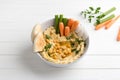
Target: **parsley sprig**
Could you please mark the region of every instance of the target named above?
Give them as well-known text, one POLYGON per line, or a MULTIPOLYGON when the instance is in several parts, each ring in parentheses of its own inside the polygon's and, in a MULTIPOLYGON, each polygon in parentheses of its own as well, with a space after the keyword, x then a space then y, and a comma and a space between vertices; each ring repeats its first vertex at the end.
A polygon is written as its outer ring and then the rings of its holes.
POLYGON ((84 10, 86 11, 81 11, 81 15, 85 17, 83 18, 88 18, 88 21, 91 23, 94 18, 96 18, 95 15, 101 13, 101 11, 100 13, 101 7, 93 8, 94 7, 89 7, 89 9, 84 10))

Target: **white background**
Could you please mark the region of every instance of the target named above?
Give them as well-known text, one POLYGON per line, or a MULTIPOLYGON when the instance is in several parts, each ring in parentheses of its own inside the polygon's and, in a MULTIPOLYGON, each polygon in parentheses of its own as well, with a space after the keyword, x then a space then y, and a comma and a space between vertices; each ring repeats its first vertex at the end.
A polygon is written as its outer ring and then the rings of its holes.
POLYGON ((120 19, 113 25, 112 25, 110 29, 106 30, 103 28, 97 31, 94 30, 94 26, 93 26, 80 16, 80 12, 90 6, 97 7, 101 7, 103 11, 107 10, 112 7, 114 6, 118 9, 114 12, 117 16, 118 15, 120 14, 120 0, 0 0, 0 80, 120 80, 120 42, 116 41, 117 32, 120 25, 120 19), (78 19, 83 26, 84 26, 88 33, 90 37, 90 45, 88 50, 86 54, 76 63, 68 67, 62 68, 57 68, 49 66, 43 62, 41 60, 37 55, 32 53, 32 45, 30 37, 33 26, 37 23, 41 23, 46 20, 54 17, 55 14, 61 14, 61 13, 65 15, 63 16, 70 17, 76 19, 78 19))

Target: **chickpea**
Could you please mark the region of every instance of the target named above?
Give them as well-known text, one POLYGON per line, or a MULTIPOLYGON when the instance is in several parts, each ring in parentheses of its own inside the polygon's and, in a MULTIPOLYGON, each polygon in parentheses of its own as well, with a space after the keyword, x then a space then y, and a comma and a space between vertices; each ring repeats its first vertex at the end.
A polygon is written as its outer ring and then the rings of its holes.
POLYGON ((59 50, 58 53, 61 54, 62 54, 62 50, 59 50))
POLYGON ((63 52, 64 54, 67 53, 67 50, 64 50, 63 52))
POLYGON ((63 55, 60 56, 63 58, 65 58, 67 56, 63 54, 63 55))
POLYGON ((53 55, 53 59, 57 59, 59 58, 55 55, 53 55))
POLYGON ((48 49, 50 50, 47 52, 52 53, 52 49, 48 49))
POLYGON ((71 52, 68 52, 68 56, 72 54, 71 52))
POLYGON ((60 50, 56 50, 57 54, 59 51, 60 50))
POLYGON ((55 51, 57 50, 53 49, 53 53, 57 52, 55 51))
POLYGON ((55 40, 52 41, 55 43, 55 40))
POLYGON ((61 46, 57 46, 57 49, 61 48, 59 47, 61 46))
POLYGON ((68 49, 68 53, 71 53, 71 51, 72 50, 68 49))
POLYGON ((49 54, 51 58, 53 55, 53 54, 49 54))
POLYGON ((70 48, 71 46, 68 44, 66 47, 70 48))
POLYGON ((58 43, 56 43, 56 46, 60 46, 60 44, 58 43))
POLYGON ((46 41, 48 44, 50 42, 47 38, 46 41))
POLYGON ((65 55, 68 55, 68 52, 64 52, 65 55))

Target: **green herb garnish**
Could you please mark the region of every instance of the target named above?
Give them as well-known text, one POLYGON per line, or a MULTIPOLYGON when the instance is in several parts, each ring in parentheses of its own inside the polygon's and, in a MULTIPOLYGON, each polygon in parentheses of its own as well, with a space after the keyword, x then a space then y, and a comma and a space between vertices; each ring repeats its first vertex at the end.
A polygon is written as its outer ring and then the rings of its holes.
POLYGON ((95 11, 95 14, 99 13, 101 8, 99 7, 97 7, 95 11))
POLYGON ((93 15, 98 14, 99 14, 101 9, 102 8, 98 7, 96 9, 92 7, 88 7, 90 8, 85 10, 86 11, 81 11, 81 15, 85 17, 83 18, 88 18, 88 21, 91 23, 94 18, 95 20, 95 16, 93 15))
POLYGON ((75 52, 77 55, 80 51, 81 50, 76 50, 75 52))
POLYGON ((48 51, 48 48, 49 50, 52 46, 52 44, 48 44, 45 46, 45 50, 48 51))
POLYGON ((71 47, 74 47, 75 43, 76 42, 71 42, 71 47))
POLYGON ((89 8, 92 12, 94 9, 93 7, 89 7, 89 8))
POLYGON ((48 35, 46 35, 46 39, 50 39, 52 38, 48 35))
POLYGON ((73 52, 74 52, 77 50, 75 49, 70 50, 73 52))
POLYGON ((74 40, 79 43, 78 44, 80 44, 82 42, 84 42, 84 40, 79 40, 81 39, 77 38, 74 40))

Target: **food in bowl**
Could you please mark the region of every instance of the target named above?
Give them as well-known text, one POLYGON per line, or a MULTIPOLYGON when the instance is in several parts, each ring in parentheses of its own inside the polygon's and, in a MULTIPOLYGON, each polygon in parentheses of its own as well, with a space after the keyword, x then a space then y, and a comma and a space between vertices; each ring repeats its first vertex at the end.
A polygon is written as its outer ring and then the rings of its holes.
POLYGON ((59 19, 58 20, 58 16, 55 16, 54 22, 54 26, 52 25, 51 25, 44 30, 43 32, 39 32, 34 40, 34 51, 39 53, 44 59, 50 62, 52 62, 58 64, 66 64, 71 63, 76 60, 84 53, 86 45, 86 43, 85 39, 76 32, 76 30, 78 27, 79 22, 75 20, 71 19, 66 19, 68 18, 63 19, 63 16, 61 20, 61 14, 59 19))

